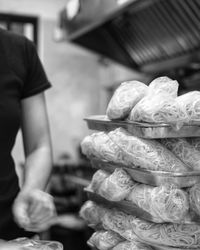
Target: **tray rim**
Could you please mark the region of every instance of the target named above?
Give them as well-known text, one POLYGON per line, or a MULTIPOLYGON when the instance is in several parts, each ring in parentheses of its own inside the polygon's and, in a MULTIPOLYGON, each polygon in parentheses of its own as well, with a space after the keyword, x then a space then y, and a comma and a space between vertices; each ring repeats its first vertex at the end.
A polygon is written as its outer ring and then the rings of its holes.
MULTIPOLYGON (((119 125, 121 124, 126 125, 132 125, 137 127, 150 128, 159 128, 164 127, 171 128, 173 127, 169 124, 163 123, 154 123, 140 122, 136 122, 128 120, 111 120, 105 115, 94 115, 83 118, 86 121, 91 121, 101 123, 106 123, 104 122, 111 123, 115 123, 119 125)), ((185 124, 181 127, 200 127, 200 123, 193 123, 191 124, 185 124)), ((176 130, 173 131, 177 132, 176 131, 176 130)))
POLYGON ((97 158, 93 157, 94 158, 89 158, 90 161, 98 162, 100 163, 113 165, 113 167, 120 167, 124 169, 128 169, 136 172, 140 172, 146 174, 162 175, 166 177, 187 177, 196 176, 200 176, 200 171, 196 171, 184 172, 183 173, 179 172, 170 172, 162 171, 150 170, 142 169, 138 167, 134 168, 133 167, 120 164, 106 161, 107 160, 101 160, 97 158))

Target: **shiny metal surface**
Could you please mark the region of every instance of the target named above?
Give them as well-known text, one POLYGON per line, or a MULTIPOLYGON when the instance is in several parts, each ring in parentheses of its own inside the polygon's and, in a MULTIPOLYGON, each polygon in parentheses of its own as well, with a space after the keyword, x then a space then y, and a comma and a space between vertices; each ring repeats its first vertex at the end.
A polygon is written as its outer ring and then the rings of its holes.
POLYGON ((110 120, 104 115, 98 115, 96 116, 92 116, 84 119, 87 123, 88 128, 92 130, 103 131, 107 132, 115 129, 121 127, 125 129, 130 133, 135 136, 143 138, 151 139, 168 138, 190 137, 200 137, 200 124, 188 125, 184 125, 181 129, 177 130, 174 129, 174 128, 167 124, 154 124, 144 123, 125 121, 117 121, 110 120))
POLYGON ((153 186, 159 186, 166 183, 171 183, 176 185, 177 187, 182 188, 190 187, 194 185, 195 184, 200 182, 200 171, 197 171, 185 173, 177 173, 158 171, 144 170, 142 169, 129 167, 118 164, 112 163, 94 158, 90 159, 93 167, 98 169, 102 169, 109 172, 113 172, 115 168, 123 168, 133 179, 134 180, 141 183, 153 186))
MULTIPOLYGON (((117 202, 109 201, 99 195, 95 193, 89 189, 85 188, 85 190, 87 193, 89 200, 91 200, 98 204, 99 204, 111 209, 115 208, 120 210, 126 213, 140 218, 151 222, 158 223, 165 223, 163 220, 162 222, 160 218, 153 217, 151 214, 134 204, 129 201, 124 200, 119 202, 117 202)), ((180 222, 180 223, 187 224, 200 224, 200 217, 197 217, 197 216, 193 218, 188 216, 185 220, 180 222)))

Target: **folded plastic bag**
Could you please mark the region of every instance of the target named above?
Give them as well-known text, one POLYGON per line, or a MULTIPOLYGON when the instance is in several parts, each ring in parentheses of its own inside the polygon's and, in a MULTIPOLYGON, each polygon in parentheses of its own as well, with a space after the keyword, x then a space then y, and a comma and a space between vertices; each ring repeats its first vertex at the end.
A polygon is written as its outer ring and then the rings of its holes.
POLYGON ((153 96, 159 94, 166 94, 174 98, 177 97, 178 89, 179 85, 177 81, 175 80, 173 80, 166 76, 162 76, 155 79, 149 84, 148 93, 149 96, 153 96))
POLYGON ((63 247, 61 243, 53 241, 34 240, 33 239, 25 238, 24 238, 20 238, 10 241, 12 243, 16 245, 16 247, 19 246, 27 250, 36 250, 34 249, 43 250, 63 250, 63 247))
POLYGON ((161 171, 172 172, 186 172, 190 171, 189 165, 187 166, 171 152, 165 147, 156 140, 149 140, 136 137, 130 134, 122 128, 118 128, 113 131, 109 132, 108 135, 115 144, 120 148, 124 155, 124 160, 126 164, 130 166, 134 165, 144 169, 161 171))
POLYGON ((88 187, 89 190, 91 190, 96 193, 99 193, 99 190, 100 186, 105 179, 111 175, 109 173, 105 171, 100 169, 101 170, 96 171, 92 178, 90 185, 88 187))
POLYGON ((101 218, 105 212, 104 209, 99 206, 95 203, 91 201, 86 201, 81 208, 79 213, 80 217, 86 221, 91 227, 94 227, 100 224, 101 222, 101 218))
POLYGON ((105 160, 112 162, 119 163, 125 163, 123 158, 124 156, 121 151, 119 147, 110 139, 106 133, 102 132, 97 132, 99 133, 93 133, 92 135, 88 136, 85 137, 81 144, 81 148, 84 155, 85 154, 87 157, 91 158, 95 157, 100 159, 105 160))
POLYGON ((199 123, 200 121, 200 91, 192 91, 177 97, 176 100, 176 101, 181 108, 186 113, 187 119, 186 123, 195 123, 195 122, 199 123))
POLYGON ((136 104, 136 103, 144 97, 147 93, 148 88, 144 83, 137 81, 130 81, 122 83, 118 88, 117 88, 108 105, 106 113, 109 118, 112 119, 123 119, 127 117, 131 110, 136 104))
POLYGON ((102 230, 103 231, 98 231, 94 233, 93 234, 88 241, 88 244, 95 247, 100 250, 108 250, 112 248, 118 244, 119 243, 123 241, 122 237, 121 237, 116 233, 112 231, 108 231, 102 230))
POLYGON ((192 187, 189 190, 189 199, 191 210, 195 212, 196 214, 200 216, 200 184, 198 184, 200 183, 196 184, 192 187))
POLYGON ((128 120, 132 121, 141 122, 156 123, 154 124, 165 123, 169 124, 172 126, 176 129, 180 129, 183 124, 187 122, 188 118, 188 116, 184 109, 176 100, 176 98, 171 97, 171 96, 164 93, 161 93, 161 94, 145 96, 142 100, 137 103, 130 113, 128 120))
POLYGON ((187 165, 191 167, 192 170, 200 170, 200 154, 198 150, 190 144, 189 144, 187 140, 183 138, 170 138, 168 139, 161 139, 161 143, 171 151, 181 160, 187 165))
POLYGON ((154 187, 147 185, 139 184, 134 187, 127 199, 135 204, 140 208, 144 210, 150 214, 159 222, 175 222, 180 223, 184 221, 185 217, 189 211, 189 199, 188 194, 184 191, 178 188, 173 185, 167 184, 158 187, 154 187))
POLYGON ((123 169, 117 168, 112 174, 103 181, 99 188, 98 192, 100 195, 108 200, 113 201, 119 201, 123 200, 128 196, 132 189, 134 185, 134 183, 130 176, 126 173, 123 169))
POLYGON ((145 244, 141 242, 137 241, 133 241, 129 242, 130 241, 125 241, 118 244, 118 245, 111 249, 114 250, 153 250, 153 248, 152 247, 145 244))

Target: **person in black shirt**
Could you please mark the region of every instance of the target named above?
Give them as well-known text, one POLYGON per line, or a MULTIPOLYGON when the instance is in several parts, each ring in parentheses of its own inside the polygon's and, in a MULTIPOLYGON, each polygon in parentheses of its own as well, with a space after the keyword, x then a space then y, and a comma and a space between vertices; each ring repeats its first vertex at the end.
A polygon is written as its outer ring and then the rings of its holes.
POLYGON ((49 128, 45 100, 44 91, 51 86, 46 75, 33 43, 25 37, 0 29, 0 239, 9 240, 20 237, 28 237, 34 234, 32 233, 44 230, 55 214, 55 210, 52 197, 44 191, 46 187, 51 171, 52 163, 52 157, 49 128), (23 137, 25 156, 25 179, 22 187, 20 190, 13 159, 11 154, 19 128, 21 128, 23 137))

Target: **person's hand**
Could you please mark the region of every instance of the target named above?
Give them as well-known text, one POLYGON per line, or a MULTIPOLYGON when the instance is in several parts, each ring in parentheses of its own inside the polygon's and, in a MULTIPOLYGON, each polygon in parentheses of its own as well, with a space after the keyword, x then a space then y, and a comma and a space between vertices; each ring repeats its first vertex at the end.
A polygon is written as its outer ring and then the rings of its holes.
POLYGON ((56 216, 55 208, 53 200, 53 197, 47 193, 39 190, 33 190, 29 191, 21 191, 14 202, 13 207, 13 212, 15 220, 18 225, 26 230, 26 231, 39 232, 43 231, 49 228, 54 222, 54 220, 56 216))

